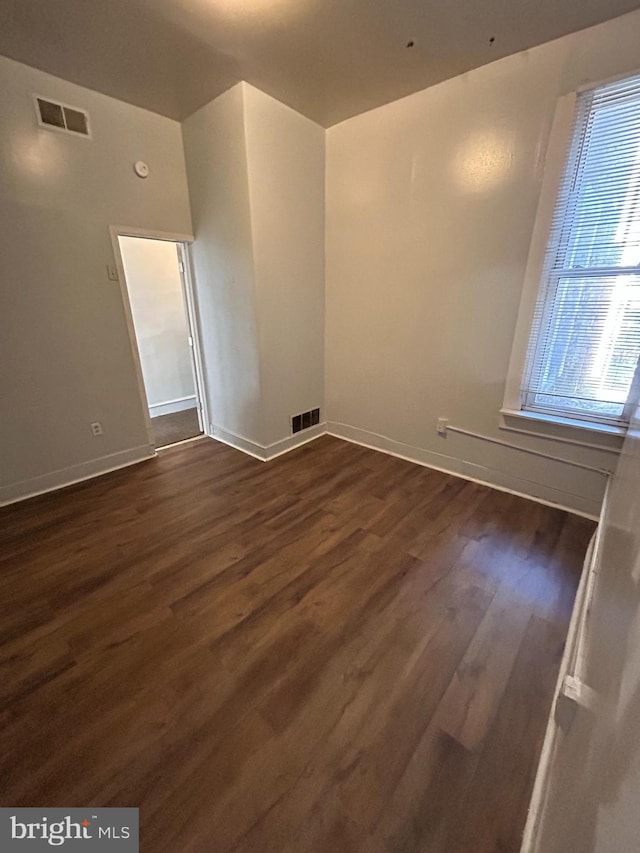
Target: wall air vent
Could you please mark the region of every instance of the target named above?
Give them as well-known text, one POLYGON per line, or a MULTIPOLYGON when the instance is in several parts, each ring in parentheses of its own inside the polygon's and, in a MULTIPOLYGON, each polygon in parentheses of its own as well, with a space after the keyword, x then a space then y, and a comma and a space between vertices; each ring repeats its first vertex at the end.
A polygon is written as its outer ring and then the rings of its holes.
POLYGON ((307 412, 296 415, 291 418, 292 433, 296 433, 315 425, 319 424, 320 418, 320 412, 319 408, 317 408, 307 412))
POLYGON ((83 136, 90 137, 88 114, 79 109, 45 99, 34 95, 38 124, 42 127, 83 136))

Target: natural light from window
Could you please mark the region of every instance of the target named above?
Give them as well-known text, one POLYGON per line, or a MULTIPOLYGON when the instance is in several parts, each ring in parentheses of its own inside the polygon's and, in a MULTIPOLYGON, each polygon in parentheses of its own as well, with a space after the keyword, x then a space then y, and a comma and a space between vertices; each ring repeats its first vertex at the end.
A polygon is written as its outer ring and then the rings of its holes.
POLYGON ((564 177, 560 187, 545 260, 542 285, 533 324, 522 396, 523 409, 617 424, 627 421, 625 408, 640 353, 640 76, 583 93, 578 98, 571 145, 564 177))

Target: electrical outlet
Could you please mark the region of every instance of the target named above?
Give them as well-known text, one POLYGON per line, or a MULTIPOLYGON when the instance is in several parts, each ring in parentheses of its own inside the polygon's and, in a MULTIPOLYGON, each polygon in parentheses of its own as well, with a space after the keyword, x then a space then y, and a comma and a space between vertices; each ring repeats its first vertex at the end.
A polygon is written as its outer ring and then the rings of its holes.
POLYGON ((442 437, 446 436, 447 432, 448 419, 442 417, 437 419, 437 433, 442 437))
POLYGON ((92 432, 94 436, 99 436, 103 434, 103 430, 102 426, 100 422, 94 422, 90 424, 92 432))
POLYGON ((114 265, 106 264, 107 273, 108 280, 117 282, 119 279, 117 269, 114 265))

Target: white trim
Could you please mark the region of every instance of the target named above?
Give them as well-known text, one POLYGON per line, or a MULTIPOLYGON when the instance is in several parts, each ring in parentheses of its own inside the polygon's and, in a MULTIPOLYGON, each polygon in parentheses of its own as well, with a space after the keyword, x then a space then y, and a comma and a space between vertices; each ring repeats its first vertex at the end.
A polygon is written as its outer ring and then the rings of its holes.
MULTIPOLYGON (((589 501, 582 499, 583 508, 569 505, 558 498, 565 497, 580 498, 552 488, 509 476, 476 464, 412 446, 366 430, 337 422, 323 422, 295 435, 264 445, 210 423, 210 434, 198 436, 186 441, 194 441, 207 437, 217 440, 245 453, 262 462, 270 461, 325 434, 473 482, 581 516, 597 520, 599 515, 589 510, 589 501), (524 491, 521 484, 535 487, 550 494, 550 498, 524 491), (486 478, 491 473, 521 487, 517 488, 486 478)), ((87 462, 0 489, 0 506, 64 487, 157 456, 154 448, 142 446, 137 448, 87 462)), ((184 443, 185 441, 166 446, 162 450, 184 443)))
POLYGON ((528 811, 520 853, 534 853, 537 846, 540 823, 549 792, 550 772, 557 745, 557 736, 560 730, 554 715, 555 700, 561 690, 568 668, 568 662, 577 632, 589 571, 587 567, 593 563, 593 538, 588 549, 575 600, 564 650, 554 692, 553 706, 550 711, 528 811))
POLYGON ((321 423, 291 436, 266 445, 257 442, 213 424, 210 425, 210 437, 215 439, 245 453, 262 462, 267 462, 296 448, 318 438, 326 433, 326 423, 321 423))
POLYGON ((542 184, 527 264, 508 371, 503 408, 512 411, 521 410, 521 391, 530 334, 541 281, 548 240, 556 204, 558 189, 564 173, 570 143, 577 95, 573 92, 559 98, 550 133, 545 162, 542 184))
POLYGON ((76 483, 102 476, 102 475, 152 458, 157 454, 147 446, 142 446, 119 452, 51 472, 47 474, 6 486, 0 488, 0 506, 4 506, 31 498, 46 493, 61 489, 76 483))
POLYGON ((368 448, 380 451, 405 460, 508 493, 594 520, 599 518, 600 502, 511 475, 507 473, 469 462, 465 460, 416 447, 367 430, 336 422, 327 421, 327 433, 334 436, 368 448))
POLYGON ((110 230, 112 238, 120 236, 135 237, 178 243, 192 243, 195 239, 194 235, 177 232, 169 232, 129 226, 111 225, 110 230))
POLYGON ((582 680, 586 674, 586 663, 585 638, 591 612, 591 606, 595 589, 597 570, 603 546, 604 522, 609 501, 612 480, 610 477, 606 485, 599 522, 593 541, 593 552, 592 559, 589 565, 589 574, 586 586, 580 621, 570 662, 570 674, 582 680))
POLYGON ((590 432, 608 436, 616 437, 623 441, 627 431, 627 426, 618 426, 601 422, 583 420, 579 418, 572 418, 530 410, 501 408, 500 414, 507 417, 515 417, 534 422, 544 422, 554 426, 565 427, 584 432, 590 432))
POLYGON ((209 403, 205 378, 204 357, 201 339, 201 321, 197 298, 190 245, 191 241, 180 241, 178 245, 178 255, 182 268, 180 272, 182 282, 187 320, 192 341, 192 362, 194 373, 194 382, 197 393, 197 403, 199 403, 199 416, 201 430, 206 434, 208 425, 211 420, 209 403))
POLYGON ((191 443, 205 439, 211 439, 211 437, 207 435, 203 434, 199 434, 199 435, 184 439, 179 440, 170 444, 161 446, 163 447, 157 447, 156 454, 159 455, 164 451, 178 446, 181 446, 187 443, 191 443))
POLYGON ((121 297, 134 366, 140 401, 146 428, 148 444, 151 449, 155 449, 155 441, 152 428, 148 400, 142 371, 141 360, 129 294, 128 290, 119 240, 119 236, 131 236, 127 231, 116 226, 110 226, 110 235, 114 257, 118 274, 118 279, 121 297))
POLYGON ((239 435, 216 425, 210 423, 210 437, 245 453, 262 462, 266 462, 266 458, 263 446, 245 437, 239 435))
POLYGON ((611 425, 572 421, 554 416, 520 410, 501 409, 499 428, 506 431, 522 434, 610 453, 620 454, 627 430, 621 427, 615 427, 611 425), (598 436, 606 443, 599 444, 592 441, 585 441, 580 437, 586 432, 590 433, 592 437, 598 436), (549 427, 549 432, 541 432, 529 428, 529 425, 537 426, 541 423, 549 427), (520 419, 524 428, 511 426, 508 422, 509 418, 520 419))
POLYGON ((294 435, 285 438, 265 446, 266 456, 268 462, 296 448, 308 443, 325 434, 326 434, 326 423, 323 422, 300 431, 294 435))
POLYGON ((502 408, 500 412, 502 416, 519 418, 528 421, 556 426, 569 432, 574 431, 576 435, 586 432, 596 433, 602 435, 617 437, 622 441, 627 431, 627 425, 616 425, 594 420, 587 420, 579 417, 575 418, 563 415, 531 409, 512 409, 502 408))
POLYGON ((500 446, 559 463, 575 467, 584 470, 597 473, 609 478, 611 472, 607 469, 598 468, 594 466, 561 457, 541 451, 523 446, 514 445, 497 438, 472 431, 454 425, 446 424, 445 433, 450 432, 460 434, 500 446))
MULTIPOLYGON (((176 243, 178 247, 194 241, 193 235, 172 232, 154 231, 147 229, 128 226, 117 226, 111 225, 109 229, 113 252, 118 274, 119 284, 134 365, 141 406, 145 422, 149 447, 155 451, 155 441, 151 421, 150 410, 143 376, 140 356, 120 245, 119 237, 135 237, 176 243)), ((188 289, 190 294, 186 297, 188 320, 194 344, 192 351, 194 361, 202 358, 199 344, 199 325, 191 320, 189 312, 193 303, 193 282, 188 261, 187 253, 178 249, 177 260, 182 260, 184 268, 180 276, 184 293, 188 289)), ((203 365, 199 364, 196 370, 196 395, 203 412, 207 411, 204 395, 204 388, 200 383, 203 365)), ((203 424, 209 423, 208 417, 203 424)))
POLYGON ((580 679, 584 673, 584 638, 589 616, 602 545, 603 521, 606 515, 609 498, 611 480, 609 479, 604 495, 598 528, 589 545, 573 608, 565 646, 554 693, 554 704, 550 712, 536 775, 521 847, 519 853, 535 853, 539 850, 540 828, 550 793, 551 770, 559 743, 559 734, 561 730, 555 716, 555 699, 561 692, 567 676, 573 675, 580 679))
POLYGON ((621 72, 596 81, 586 82, 576 87, 575 92, 579 94, 583 92, 590 91, 629 78, 640 76, 640 66, 633 71, 621 72))
MULTIPOLYGON (((293 436, 265 445, 254 441, 216 425, 210 423, 210 436, 263 462, 269 461, 299 446, 326 434, 433 469, 552 507, 594 520, 598 520, 600 502, 507 474, 457 458, 416 447, 373 432, 337 422, 330 421, 319 424, 293 436)), ((610 473, 597 468, 593 473, 606 474, 610 473)), ((512 449, 522 449, 509 444, 512 449)))
POLYGON ((565 431, 570 443, 579 443, 581 430, 625 437, 626 425, 622 420, 620 424, 588 419, 588 415, 577 413, 574 419, 570 413, 557 414, 522 408, 525 402, 523 391, 527 355, 536 306, 541 289, 548 246, 560 189, 563 185, 571 151, 579 96, 595 92, 605 86, 636 77, 640 72, 618 74, 604 80, 587 82, 558 99, 549 137, 542 182, 527 264, 507 376, 502 414, 513 417, 527 418, 538 423, 541 428, 550 427, 550 436, 557 435, 556 426, 565 431))
POLYGON ((149 410, 151 419, 162 415, 175 413, 193 408, 197 408, 197 399, 195 395, 191 395, 154 404, 149 404, 149 410))

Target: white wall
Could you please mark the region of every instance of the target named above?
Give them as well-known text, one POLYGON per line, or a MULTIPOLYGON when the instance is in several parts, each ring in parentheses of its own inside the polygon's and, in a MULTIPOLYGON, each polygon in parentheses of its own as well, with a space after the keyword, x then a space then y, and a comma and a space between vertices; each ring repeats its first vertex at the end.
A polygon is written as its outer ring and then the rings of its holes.
POLYGON ((143 376, 151 416, 167 413, 174 402, 179 401, 184 409, 196 405, 194 379, 188 328, 176 243, 125 236, 119 239, 143 376))
POLYGON ((8 500, 148 454, 144 415, 140 404, 119 284, 108 280, 105 266, 114 262, 109 225, 122 225, 189 234, 191 227, 180 127, 177 123, 0 57, 0 181, 2 278, 0 316, 0 397, 2 404, 0 443, 3 453, 0 475, 0 500, 8 500), (88 110, 93 134, 91 141, 37 127, 32 97, 34 93, 88 110), (150 166, 151 176, 143 181, 134 175, 133 162, 143 158, 150 166), (104 435, 93 438, 89 424, 95 420, 103 423, 104 435))
POLYGON ((262 455, 266 448, 290 441, 290 415, 324 405, 324 133, 319 126, 242 82, 194 114, 182 124, 196 240, 192 249, 201 331, 205 352, 205 379, 214 433, 228 440, 240 440, 241 446, 262 455))
POLYGON ((203 346, 204 379, 210 417, 214 427, 255 442, 262 442, 262 409, 250 208, 243 107, 243 84, 238 84, 183 122, 183 134, 193 220, 196 239, 192 250, 201 341, 203 346))
POLYGON ((332 430, 446 468, 594 514, 598 512, 605 481, 601 476, 458 435, 438 439, 434 427, 441 415, 457 426, 602 468, 612 466, 614 455, 500 432, 498 423, 552 118, 558 96, 586 82, 637 69, 640 12, 505 59, 337 125, 327 132, 326 298, 327 302, 327 411, 332 430))
MULTIPOLYGON (((327 133, 326 214, 326 373, 328 418, 334 431, 449 469, 595 514, 604 485, 601 476, 452 434, 445 441, 435 436, 435 419, 443 415, 459 426, 504 438, 497 426, 552 116, 557 96, 579 85, 636 69, 640 12, 501 61, 340 124, 327 133)), ((176 123, 0 58, 0 186, 3 214, 2 358, 13 370, 3 372, 2 447, 11 448, 1 470, 4 500, 146 452, 147 443, 118 286, 106 278, 105 265, 113 261, 107 225, 116 224, 174 232, 191 231, 180 128, 176 123), (91 142, 36 128, 31 97, 33 91, 89 110, 94 136, 91 142), (149 162, 152 176, 141 182, 131 169, 137 158, 149 162), (93 438, 88 423, 102 420, 105 436, 93 438)), ((182 126, 196 239, 193 251, 209 410, 217 432, 248 439, 247 448, 287 447, 290 414, 324 404, 322 374, 323 130, 267 96, 241 83, 189 118, 182 126)), ((511 435, 508 440, 603 468, 612 466, 613 454, 511 435)))
POLYGON ((251 86, 244 85, 245 119, 254 264, 257 303, 263 404, 263 441, 268 445, 290 435, 290 416, 319 407, 324 408, 324 129, 251 86))
POLYGON ((579 853, 622 853, 637 850, 640 835, 640 619, 640 415, 638 411, 627 438, 612 485, 603 525, 604 535, 602 549, 596 564, 596 583, 588 624, 583 679, 599 696, 594 712, 579 710, 566 737, 558 730, 547 793, 546 807, 531 849, 543 853, 565 853, 569 850, 579 853))

